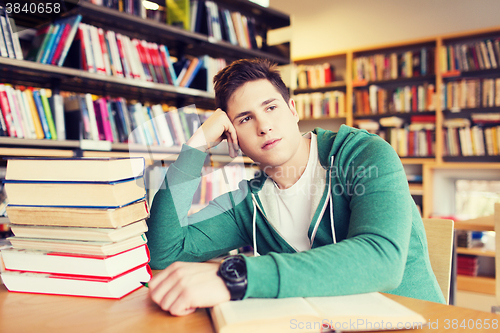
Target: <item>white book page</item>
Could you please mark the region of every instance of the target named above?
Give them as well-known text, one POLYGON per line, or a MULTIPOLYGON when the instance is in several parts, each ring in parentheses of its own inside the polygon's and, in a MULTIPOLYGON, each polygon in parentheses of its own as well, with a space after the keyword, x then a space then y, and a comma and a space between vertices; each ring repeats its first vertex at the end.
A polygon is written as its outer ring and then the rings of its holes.
POLYGON ((256 298, 254 299, 250 298, 243 301, 232 301, 223 303, 218 305, 227 325, 237 323, 275 320, 279 318, 293 318, 307 316, 317 317, 318 313, 302 298, 263 299, 256 298))
POLYGON ((307 298, 307 300, 324 318, 348 324, 337 328, 343 331, 368 329, 372 330, 392 328, 404 328, 410 324, 420 329, 427 321, 419 314, 390 299, 379 293, 367 293, 361 294, 344 296, 328 297, 315 297, 307 298))

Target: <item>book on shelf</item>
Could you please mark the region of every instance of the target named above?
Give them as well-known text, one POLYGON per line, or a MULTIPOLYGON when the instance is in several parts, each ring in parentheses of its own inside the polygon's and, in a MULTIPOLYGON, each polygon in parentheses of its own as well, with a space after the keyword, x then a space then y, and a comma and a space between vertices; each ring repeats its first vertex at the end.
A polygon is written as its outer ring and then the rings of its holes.
POLYGON ((322 64, 310 65, 299 65, 294 68, 295 74, 296 79, 297 77, 297 87, 301 89, 324 87, 333 82, 337 79, 335 72, 335 68, 333 64, 327 63, 326 62, 322 64))
POLYGON ((108 277, 113 278, 133 269, 148 263, 150 259, 149 251, 146 245, 140 245, 140 246, 128 249, 122 252, 112 255, 91 255, 64 253, 52 251, 30 250, 11 248, 0 251, 7 271, 11 271, 56 274, 66 274, 97 277, 108 277))
POLYGON ((442 95, 442 108, 454 112, 458 112, 462 109, 485 108, 500 106, 500 79, 486 78, 483 79, 470 78, 466 79, 448 81, 445 85, 442 95))
POLYGON ((167 18, 167 24, 175 26, 182 28, 186 30, 190 30, 190 17, 191 19, 190 10, 190 0, 166 0, 167 18))
POLYGON ((147 218, 149 214, 148 206, 145 200, 140 200, 128 205, 116 208, 58 207, 15 206, 9 204, 6 209, 12 224, 27 225, 58 226, 81 227, 117 228, 147 218))
POLYGON ((2 280, 7 289, 14 292, 20 292, 63 295, 119 299, 142 287, 141 281, 148 281, 152 278, 151 270, 147 264, 133 270, 113 278, 105 277, 93 277, 73 275, 20 272, 5 271, 1 275, 2 280))
POLYGON ((217 333, 236 332, 293 332, 298 329, 304 328, 312 332, 339 331, 364 331, 392 329, 404 329, 404 323, 412 323, 414 328, 424 326, 427 321, 424 317, 379 293, 360 294, 344 296, 271 299, 248 299, 236 302, 225 302, 211 308, 210 313, 217 333))
POLYGON ((498 68, 500 63, 500 37, 493 37, 485 39, 480 38, 476 40, 442 45, 440 49, 440 53, 439 62, 443 72, 462 72, 493 69, 498 68))
POLYGON ((435 88, 434 84, 428 83, 424 84, 392 88, 388 89, 374 85, 370 85, 367 89, 355 89, 354 107, 355 115, 383 114, 388 113, 407 113, 412 112, 435 111, 435 88))
POLYGON ((3 38, 0 44, 0 55, 4 57, 8 57, 14 59, 23 60, 23 55, 19 40, 17 29, 15 23, 13 19, 9 17, 8 13, 8 9, 3 6, 0 6, 0 39, 3 38))
POLYGON ((300 119, 327 117, 345 117, 345 92, 336 90, 334 91, 309 93, 307 94, 298 94, 293 97, 296 103, 296 108, 300 119))
POLYGON ((364 82, 390 80, 394 80, 400 78, 410 78, 430 75, 434 74, 434 47, 422 47, 417 49, 397 52, 381 53, 367 56, 359 55, 355 55, 353 62, 353 82, 364 82))
MULTIPOLYGON (((57 226, 35 225, 24 225, 11 223, 10 227, 16 237, 67 240, 99 241, 106 242, 118 242, 139 234, 145 233, 148 229, 145 220, 141 220, 116 228, 85 227, 57 226)), ((128 220, 132 221, 133 218, 128 220)))

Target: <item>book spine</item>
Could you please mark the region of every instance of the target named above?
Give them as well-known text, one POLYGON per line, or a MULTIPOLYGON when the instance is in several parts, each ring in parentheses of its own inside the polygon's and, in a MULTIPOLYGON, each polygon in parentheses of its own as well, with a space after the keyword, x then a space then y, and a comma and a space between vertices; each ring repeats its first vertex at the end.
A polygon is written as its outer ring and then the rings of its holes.
POLYGON ((40 89, 40 95, 43 107, 47 121, 52 140, 57 140, 57 133, 52 115, 52 113, 48 99, 47 94, 45 89, 40 89))
POLYGON ((24 91, 24 93, 25 97, 29 106, 29 109, 31 113, 31 118, 33 119, 35 130, 36 138, 38 139, 42 139, 45 137, 41 122, 35 103, 33 96, 32 90, 29 88, 24 91))
POLYGON ((59 67, 63 65, 69 50, 77 32, 79 28, 79 25, 81 21, 82 17, 79 13, 75 18, 74 22, 72 24, 71 28, 65 41, 64 46, 61 52, 61 54, 57 63, 59 67))
POLYGON ((48 139, 51 139, 51 134, 43 106, 39 90, 33 90, 33 95, 36 107, 41 121, 42 127, 44 133, 44 137, 48 139))

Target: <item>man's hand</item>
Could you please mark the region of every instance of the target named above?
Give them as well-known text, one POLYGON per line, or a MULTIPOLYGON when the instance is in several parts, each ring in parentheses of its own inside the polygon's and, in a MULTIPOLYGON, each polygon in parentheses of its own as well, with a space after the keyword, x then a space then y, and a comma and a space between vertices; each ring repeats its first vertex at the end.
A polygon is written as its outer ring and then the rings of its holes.
POLYGON ((239 149, 237 135, 234 127, 226 113, 220 109, 217 109, 203 124, 193 135, 188 141, 187 145, 200 150, 205 151, 218 145, 222 140, 227 139, 229 150, 230 157, 237 157, 238 151, 239 149))
POLYGON ((180 316, 187 315, 194 312, 196 308, 205 307, 210 307, 226 301, 230 301, 230 294, 224 282, 217 274, 219 263, 197 263, 175 262, 164 270, 153 277, 153 279, 148 283, 151 297, 153 301, 159 305, 163 310, 168 311, 175 316, 180 316))

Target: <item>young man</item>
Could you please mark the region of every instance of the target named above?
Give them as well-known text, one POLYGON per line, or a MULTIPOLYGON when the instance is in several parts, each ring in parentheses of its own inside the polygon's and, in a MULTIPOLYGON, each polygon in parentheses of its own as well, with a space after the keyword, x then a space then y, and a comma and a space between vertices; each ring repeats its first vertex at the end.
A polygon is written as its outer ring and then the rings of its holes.
POLYGON ((299 131, 297 110, 277 70, 267 60, 240 60, 229 65, 214 78, 217 110, 201 127, 183 147, 177 161, 169 167, 165 180, 165 188, 156 193, 148 222, 148 236, 152 269, 164 269, 149 282, 151 298, 164 309, 174 315, 189 314, 199 307, 209 307, 224 301, 253 297, 331 296, 380 291, 443 303, 444 299, 430 265, 423 222, 411 197, 402 164, 392 147, 382 139, 365 131, 342 126, 338 133, 317 129, 303 136, 299 131), (206 208, 191 216, 187 216, 206 156, 206 150, 219 143, 226 138, 230 148, 230 155, 234 157, 239 146, 243 152, 259 165, 260 175, 249 181, 242 181, 238 190, 214 199, 206 208), (249 257, 238 256, 225 259, 222 263, 199 263, 246 245, 253 245, 255 256, 249 257))

